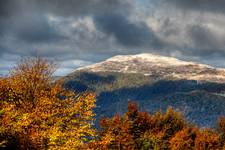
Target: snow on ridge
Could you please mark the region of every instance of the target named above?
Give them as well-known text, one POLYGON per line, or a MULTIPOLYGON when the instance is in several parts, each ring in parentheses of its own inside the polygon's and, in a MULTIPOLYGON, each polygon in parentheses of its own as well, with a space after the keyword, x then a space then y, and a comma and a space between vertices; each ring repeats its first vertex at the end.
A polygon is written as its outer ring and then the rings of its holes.
POLYGON ((140 73, 146 76, 155 75, 165 77, 173 77, 177 79, 183 79, 203 81, 217 82, 221 82, 225 83, 225 69, 223 68, 216 68, 208 65, 192 62, 184 61, 171 57, 162 56, 153 54, 145 53, 144 54, 130 55, 118 55, 101 62, 87 66, 76 69, 75 71, 79 71, 100 72, 111 72, 134 73, 140 73))
POLYGON ((111 65, 111 63, 116 64, 122 64, 124 65, 123 68, 115 68, 115 70, 113 71, 120 72, 126 72, 132 71, 128 69, 130 64, 131 66, 136 60, 141 63, 143 62, 143 65, 147 63, 149 63, 155 66, 164 67, 175 67, 193 65, 203 69, 204 68, 222 70, 220 71, 225 71, 225 69, 221 68, 215 68, 211 66, 194 62, 188 61, 183 61, 173 57, 163 56, 155 54, 147 53, 140 53, 142 54, 130 55, 118 55, 105 60, 106 61, 104 61, 87 66, 78 68, 78 69, 75 70, 81 70, 98 71, 104 71, 106 65, 111 65))
POLYGON ((108 59, 104 62, 110 61, 123 62, 127 61, 131 61, 135 59, 142 60, 143 62, 145 61, 155 63, 155 65, 166 65, 170 66, 189 65, 199 65, 199 67, 203 67, 214 68, 208 65, 195 63, 196 62, 187 61, 183 61, 173 57, 163 56, 155 54, 147 53, 140 53, 142 54, 130 55, 118 55, 108 59))

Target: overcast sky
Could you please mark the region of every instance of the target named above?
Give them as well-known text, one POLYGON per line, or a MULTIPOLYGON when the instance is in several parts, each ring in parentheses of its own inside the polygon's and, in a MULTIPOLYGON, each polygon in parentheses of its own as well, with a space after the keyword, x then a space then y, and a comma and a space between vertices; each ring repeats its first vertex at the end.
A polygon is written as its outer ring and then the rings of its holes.
POLYGON ((179 58, 184 60, 195 61, 208 64, 219 67, 225 67, 225 0, 0 0, 0 74, 7 74, 8 70, 22 57, 39 55, 53 59, 60 65, 56 75, 64 75, 81 66, 87 65, 104 60, 115 55, 124 54, 134 54, 148 52, 179 58))

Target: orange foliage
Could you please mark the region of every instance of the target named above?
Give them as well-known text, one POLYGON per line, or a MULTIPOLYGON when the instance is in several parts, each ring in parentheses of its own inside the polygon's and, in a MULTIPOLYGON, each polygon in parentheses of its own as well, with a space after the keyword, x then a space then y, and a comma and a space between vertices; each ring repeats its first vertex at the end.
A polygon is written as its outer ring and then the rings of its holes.
POLYGON ((0 80, 0 98, 1 102, 0 104, 1 108, 0 113, 1 120, 0 125, 0 143, 12 148, 23 149, 64 149, 79 148, 83 147, 85 142, 89 141, 95 135, 95 131, 92 126, 94 119, 94 114, 92 110, 95 106, 95 95, 91 93, 76 94, 63 88, 60 83, 52 83, 52 75, 55 69, 55 65, 44 59, 40 58, 35 58, 33 59, 25 59, 11 71, 10 76, 0 80))
POLYGON ((219 117, 218 124, 219 129, 224 135, 225 133, 225 117, 221 117, 220 119, 219 117))
POLYGON ((194 148, 199 150, 203 150, 210 149, 218 150, 220 149, 219 136, 219 135, 209 130, 202 130, 204 131, 200 131, 197 135, 196 139, 195 140, 195 146, 194 148))
POLYGON ((101 138, 99 142, 97 143, 97 147, 100 148, 109 149, 107 148, 114 149, 135 149, 135 144, 133 139, 133 135, 131 135, 129 129, 130 129, 130 125, 129 120, 125 119, 118 115, 116 115, 111 119, 107 119, 105 118, 101 120, 101 124, 103 129, 104 127, 104 131, 100 133, 101 138))
POLYGON ((221 139, 221 135, 212 130, 208 129, 202 130, 189 124, 185 121, 180 113, 176 112, 171 108, 168 108, 164 114, 158 112, 153 115, 151 115, 146 112, 140 112, 137 105, 133 102, 128 102, 128 110, 123 116, 117 115, 111 118, 103 118, 101 121, 101 129, 95 142, 89 143, 89 148, 94 149, 119 149, 124 150, 131 149, 140 149, 144 150, 150 149, 157 150, 161 149, 184 150, 195 150, 218 149, 222 149, 224 143, 221 139))
POLYGON ((165 141, 169 138, 175 133, 180 130, 185 126, 185 123, 179 114, 170 109, 163 115, 159 113, 155 115, 151 116, 146 112, 140 112, 137 105, 133 102, 128 102, 128 109, 127 113, 123 116, 116 115, 110 119, 105 118, 101 120, 101 130, 102 130, 99 134, 99 138, 95 143, 90 144, 92 148, 97 149, 138 149, 144 148, 146 149, 163 148, 167 148, 169 144, 165 141))
POLYGON ((194 128, 184 128, 184 129, 176 133, 174 137, 171 138, 169 142, 170 142, 170 145, 171 149, 176 150, 190 150, 194 148, 195 142, 196 137, 198 133, 198 129, 194 128))

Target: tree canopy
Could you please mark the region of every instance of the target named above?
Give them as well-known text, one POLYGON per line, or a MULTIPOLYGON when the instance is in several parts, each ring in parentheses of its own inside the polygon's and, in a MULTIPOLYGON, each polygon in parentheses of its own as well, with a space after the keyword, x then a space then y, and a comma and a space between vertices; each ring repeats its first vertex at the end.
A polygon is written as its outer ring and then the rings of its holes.
POLYGON ((11 71, 9 76, 0 79, 0 104, 1 108, 0 113, 1 120, 0 125, 0 142, 2 147, 9 147, 17 149, 64 149, 79 148, 83 147, 85 142, 90 141, 95 134, 95 131, 92 125, 94 120, 93 108, 95 107, 95 95, 92 93, 87 93, 78 94, 63 88, 61 83, 57 82, 53 84, 52 80, 55 69, 55 64, 43 58, 28 58, 23 60, 11 71))

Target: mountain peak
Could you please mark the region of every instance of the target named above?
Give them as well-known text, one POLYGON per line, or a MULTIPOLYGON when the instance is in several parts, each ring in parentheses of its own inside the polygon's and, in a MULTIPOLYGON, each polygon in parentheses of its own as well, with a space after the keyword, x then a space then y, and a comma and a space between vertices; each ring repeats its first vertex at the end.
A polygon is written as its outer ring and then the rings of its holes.
POLYGON ((137 60, 149 62, 161 64, 172 65, 181 65, 196 64, 192 62, 183 61, 173 57, 168 57, 155 54, 149 53, 140 53, 142 54, 130 55, 118 55, 108 59, 105 61, 115 61, 120 62, 127 61, 131 61, 136 59, 137 60))
POLYGON ((225 82, 225 69, 221 69, 212 67, 208 65, 185 61, 180 60, 176 58, 163 56, 158 55, 149 53, 141 53, 143 54, 131 55, 121 55, 115 56, 104 61, 99 63, 77 69, 77 71, 98 72, 111 72, 130 73, 134 73, 143 74, 147 76, 157 76, 161 78, 171 78, 180 79, 197 80, 201 80, 211 82, 225 82))

